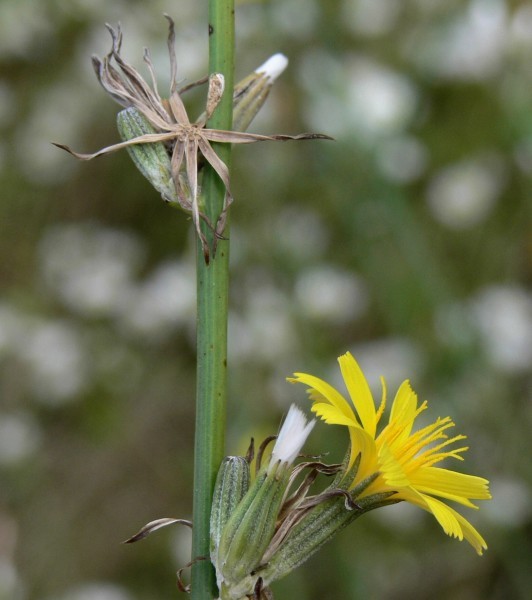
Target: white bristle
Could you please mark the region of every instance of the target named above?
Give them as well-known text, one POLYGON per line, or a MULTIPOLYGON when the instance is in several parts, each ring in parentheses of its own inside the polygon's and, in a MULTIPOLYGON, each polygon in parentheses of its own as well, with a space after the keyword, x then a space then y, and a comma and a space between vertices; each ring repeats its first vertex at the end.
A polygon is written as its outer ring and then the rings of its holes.
POLYGON ((277 53, 269 58, 269 59, 254 71, 257 73, 262 73, 266 75, 271 82, 275 81, 280 74, 284 71, 288 64, 288 60, 286 56, 280 53, 277 53))
POLYGON ((283 463, 291 464, 296 458, 315 424, 315 420, 308 422, 304 413, 296 406, 292 404, 282 426, 271 455, 270 466, 274 465, 279 461, 283 463))

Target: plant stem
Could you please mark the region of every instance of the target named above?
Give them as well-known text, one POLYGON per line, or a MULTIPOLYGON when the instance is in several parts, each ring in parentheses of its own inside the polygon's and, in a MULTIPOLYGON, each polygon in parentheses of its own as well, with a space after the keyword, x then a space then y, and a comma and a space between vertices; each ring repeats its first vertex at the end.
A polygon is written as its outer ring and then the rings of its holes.
MULTIPOLYGON (((206 265, 200 242, 197 246, 197 379, 196 412, 192 558, 209 557, 209 525, 212 495, 218 468, 224 456, 225 444, 227 359, 228 274, 229 258, 229 240, 219 240, 216 254, 206 265)), ((234 58, 234 0, 209 0, 209 73, 222 73, 225 78, 225 91, 221 100, 207 127, 229 130, 232 125, 232 101, 234 58)), ((203 182, 205 212, 212 223, 216 223, 222 209, 225 191, 223 183, 211 168, 206 164, 203 182)), ((207 559, 195 563, 192 568, 191 600, 203 600, 214 597, 216 589, 213 567, 207 559)), ((231 148, 229 144, 213 144, 216 153, 229 166, 231 148)), ((212 248, 212 232, 204 228, 204 232, 212 248)), ((223 236, 228 239, 228 224, 223 236)))

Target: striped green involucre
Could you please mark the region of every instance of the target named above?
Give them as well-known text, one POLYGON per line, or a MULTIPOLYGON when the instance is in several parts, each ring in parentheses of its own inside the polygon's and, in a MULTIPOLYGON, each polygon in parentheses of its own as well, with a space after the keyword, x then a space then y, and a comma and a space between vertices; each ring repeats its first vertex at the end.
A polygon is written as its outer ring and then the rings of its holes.
MULTIPOLYGON (((170 157, 163 142, 137 144, 127 147, 128 152, 137 168, 150 182, 166 201, 179 204, 177 193, 172 177, 170 157)), ((132 106, 119 112, 117 116, 117 125, 119 133, 124 142, 143 135, 158 133, 140 111, 132 106)))
POLYGON ((290 471, 286 466, 279 464, 275 470, 269 474, 266 468, 258 475, 248 492, 234 512, 225 527, 219 545, 219 569, 224 581, 230 585, 239 582, 247 576, 259 565, 263 554, 270 542, 274 532, 278 514, 287 485, 290 471))
POLYGON ((375 494, 359 501, 361 507, 348 510, 345 505, 345 499, 341 497, 332 498, 316 506, 298 523, 292 528, 284 541, 268 561, 265 569, 261 572, 264 582, 268 584, 283 577, 306 561, 337 533, 350 524, 364 513, 380 507, 395 504, 396 500, 390 499, 391 493, 375 494))
POLYGON ((213 497, 210 523, 211 559, 216 566, 218 560, 217 554, 222 532, 227 522, 237 506, 248 490, 250 479, 250 468, 249 463, 244 457, 238 456, 229 456, 224 458, 218 473, 213 497))
POLYGON ((268 96, 273 83, 269 81, 265 75, 254 72, 242 80, 235 86, 233 96, 233 129, 236 131, 246 131, 268 96))

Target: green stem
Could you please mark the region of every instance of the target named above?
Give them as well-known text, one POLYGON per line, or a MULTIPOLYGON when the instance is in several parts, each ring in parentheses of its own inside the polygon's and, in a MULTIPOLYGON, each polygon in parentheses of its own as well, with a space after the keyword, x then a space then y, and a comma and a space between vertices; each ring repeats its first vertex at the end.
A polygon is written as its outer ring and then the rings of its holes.
MULTIPOLYGON (((209 523, 213 490, 218 468, 224 456, 226 411, 228 285, 229 248, 227 225, 223 240, 219 241, 215 257, 211 257, 209 264, 205 263, 201 244, 197 243, 197 384, 193 518, 193 558, 209 556, 209 523)), ((234 58, 234 0, 209 0, 209 73, 222 73, 225 78, 225 92, 219 105, 208 124, 209 128, 232 129, 232 101, 234 58)), ((213 170, 206 164, 203 185, 205 211, 211 223, 215 223, 222 209, 225 191, 223 184, 213 170)), ((192 566, 192 600, 205 600, 216 595, 214 571, 208 560, 199 560, 192 566)), ((229 167, 230 144, 213 144, 214 150, 229 167)), ((204 232, 212 248, 212 232, 204 228, 204 232)))

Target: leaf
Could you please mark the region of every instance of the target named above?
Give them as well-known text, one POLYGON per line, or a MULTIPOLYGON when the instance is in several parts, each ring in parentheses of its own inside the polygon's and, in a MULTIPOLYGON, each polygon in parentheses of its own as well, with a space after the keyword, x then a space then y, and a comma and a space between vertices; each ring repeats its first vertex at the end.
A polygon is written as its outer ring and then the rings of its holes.
POLYGON ((143 527, 134 535, 123 542, 124 544, 133 543, 141 540, 145 538, 157 530, 172 524, 180 524, 185 525, 192 528, 192 524, 189 520, 170 518, 161 518, 150 522, 143 527))

